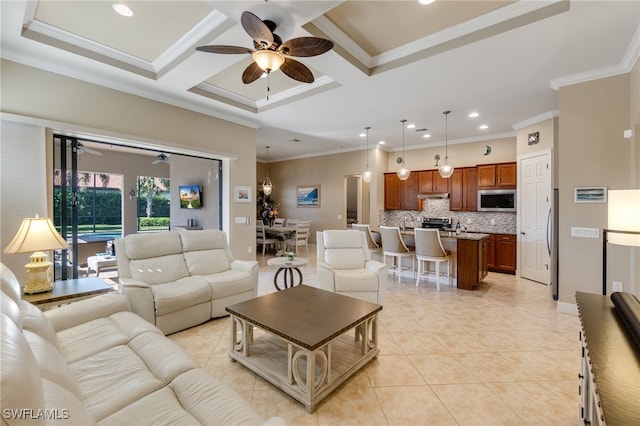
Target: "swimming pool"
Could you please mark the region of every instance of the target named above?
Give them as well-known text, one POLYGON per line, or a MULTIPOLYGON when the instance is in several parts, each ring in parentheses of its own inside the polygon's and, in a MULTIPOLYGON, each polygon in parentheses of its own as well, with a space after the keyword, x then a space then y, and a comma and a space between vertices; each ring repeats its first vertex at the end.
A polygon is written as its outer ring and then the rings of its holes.
POLYGON ((122 237, 122 232, 99 232, 97 233, 90 233, 78 235, 78 240, 83 241, 88 243, 93 242, 99 242, 111 240, 122 237))

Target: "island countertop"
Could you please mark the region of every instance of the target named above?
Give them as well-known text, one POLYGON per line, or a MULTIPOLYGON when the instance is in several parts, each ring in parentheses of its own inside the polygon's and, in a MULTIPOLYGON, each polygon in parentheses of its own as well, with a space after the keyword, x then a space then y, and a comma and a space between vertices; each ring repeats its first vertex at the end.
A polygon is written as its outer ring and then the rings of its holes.
MULTIPOLYGON (((489 238, 490 234, 486 233, 475 233, 461 232, 459 235, 452 231, 439 231, 441 238, 449 238, 479 241, 484 239, 489 238)), ((400 232, 404 236, 414 237, 415 235, 414 229, 408 229, 400 232)), ((410 240, 409 242, 405 240, 405 244, 412 245, 410 246, 416 245, 410 240)))

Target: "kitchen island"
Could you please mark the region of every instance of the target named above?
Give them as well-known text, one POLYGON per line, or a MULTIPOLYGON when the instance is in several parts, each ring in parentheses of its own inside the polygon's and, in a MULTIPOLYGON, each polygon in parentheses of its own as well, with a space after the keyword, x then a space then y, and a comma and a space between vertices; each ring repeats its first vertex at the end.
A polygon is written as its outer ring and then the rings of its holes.
MULTIPOLYGON (((481 233, 467 233, 463 232, 459 234, 447 231, 440 231, 440 235, 444 249, 450 253, 452 263, 451 267, 453 280, 451 281, 456 283, 458 288, 466 290, 474 290, 486 276, 488 272, 487 255, 487 246, 489 234, 481 233)), ((401 232, 403 240, 408 247, 413 248, 415 245, 414 229, 407 228, 406 230, 401 232)))

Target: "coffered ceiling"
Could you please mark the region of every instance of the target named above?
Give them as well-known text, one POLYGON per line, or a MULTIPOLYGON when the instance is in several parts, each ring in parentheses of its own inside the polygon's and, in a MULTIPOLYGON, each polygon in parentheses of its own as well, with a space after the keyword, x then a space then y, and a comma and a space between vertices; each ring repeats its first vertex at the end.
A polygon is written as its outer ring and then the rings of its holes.
POLYGON ((385 139, 385 149, 398 150, 401 146, 401 118, 423 131, 406 130, 406 149, 444 144, 444 110, 449 110, 449 144, 513 136, 516 127, 557 112, 559 86, 629 71, 640 53, 640 3, 636 0, 461 1, 439 0, 424 6, 415 0, 377 1, 125 1, 134 11, 132 18, 115 14, 112 1, 15 1, 2 1, 2 58, 187 108, 256 128, 258 158, 265 158, 265 145, 270 145, 270 160, 362 149, 365 141, 357 135, 370 125, 370 144, 385 139), (309 84, 294 81, 279 71, 246 86, 241 80, 242 71, 252 62, 251 55, 223 55, 195 51, 196 46, 217 44, 253 48, 253 41, 240 24, 240 15, 246 10, 278 24, 275 32, 284 40, 304 36, 326 37, 335 43, 334 49, 318 57, 296 58, 312 70, 316 82, 309 84), (472 110, 480 113, 478 118, 467 117, 472 110))

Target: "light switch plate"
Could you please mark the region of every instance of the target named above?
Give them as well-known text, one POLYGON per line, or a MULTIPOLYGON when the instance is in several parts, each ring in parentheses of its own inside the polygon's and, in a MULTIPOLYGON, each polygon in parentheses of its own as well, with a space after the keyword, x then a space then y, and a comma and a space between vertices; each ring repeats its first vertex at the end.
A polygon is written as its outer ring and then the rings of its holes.
POLYGON ((599 229, 597 228, 574 227, 571 227, 571 236, 573 237, 586 238, 599 238, 599 229))

